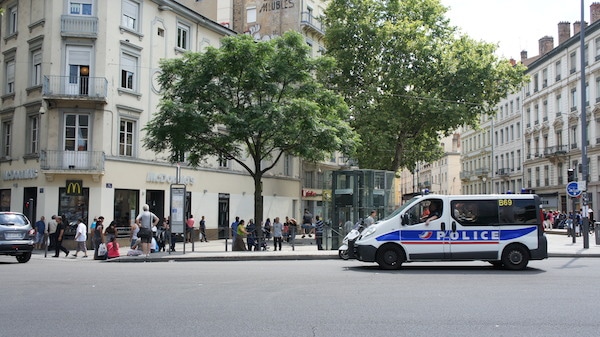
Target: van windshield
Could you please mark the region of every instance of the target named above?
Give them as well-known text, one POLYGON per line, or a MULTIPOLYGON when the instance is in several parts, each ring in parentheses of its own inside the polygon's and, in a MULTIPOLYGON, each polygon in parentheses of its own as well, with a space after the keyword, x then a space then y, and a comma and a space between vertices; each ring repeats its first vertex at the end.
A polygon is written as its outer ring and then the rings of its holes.
POLYGON ((383 219, 381 220, 386 220, 390 219, 394 217, 400 213, 404 210, 410 205, 411 205, 417 200, 421 199, 423 197, 421 196, 416 196, 414 197, 403 204, 393 212, 387 216, 383 219))

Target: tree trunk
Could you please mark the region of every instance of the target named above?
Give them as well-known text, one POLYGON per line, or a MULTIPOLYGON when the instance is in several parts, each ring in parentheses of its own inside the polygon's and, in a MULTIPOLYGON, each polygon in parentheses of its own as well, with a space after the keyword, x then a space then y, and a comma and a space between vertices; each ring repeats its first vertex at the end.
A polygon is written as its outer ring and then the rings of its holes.
POLYGON ((264 235, 262 230, 263 214, 263 207, 262 184, 262 174, 259 169, 254 178, 255 191, 254 196, 254 219, 256 227, 256 232, 259 245, 259 251, 261 248, 261 243, 264 242, 264 235))

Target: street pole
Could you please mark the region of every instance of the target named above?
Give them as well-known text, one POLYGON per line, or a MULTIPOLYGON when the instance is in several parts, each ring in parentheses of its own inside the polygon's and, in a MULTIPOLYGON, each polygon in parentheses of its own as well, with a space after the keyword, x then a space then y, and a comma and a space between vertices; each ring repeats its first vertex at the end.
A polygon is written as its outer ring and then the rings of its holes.
POLYGON ((582 208, 581 213, 582 221, 583 249, 589 249, 589 223, 587 203, 587 188, 588 172, 587 149, 587 136, 586 91, 585 60, 585 32, 584 9, 584 0, 581 0, 580 47, 580 60, 581 64, 580 68, 581 76, 581 111, 582 159, 582 178, 584 186, 582 196, 582 208))

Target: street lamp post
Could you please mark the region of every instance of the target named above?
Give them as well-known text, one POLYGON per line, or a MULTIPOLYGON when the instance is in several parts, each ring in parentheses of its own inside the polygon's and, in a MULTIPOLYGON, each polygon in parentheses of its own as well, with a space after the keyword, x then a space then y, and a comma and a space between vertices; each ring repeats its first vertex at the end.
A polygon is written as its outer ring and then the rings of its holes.
POLYGON ((486 191, 486 185, 487 177, 482 177, 483 186, 482 189, 483 194, 484 194, 488 193, 486 191))

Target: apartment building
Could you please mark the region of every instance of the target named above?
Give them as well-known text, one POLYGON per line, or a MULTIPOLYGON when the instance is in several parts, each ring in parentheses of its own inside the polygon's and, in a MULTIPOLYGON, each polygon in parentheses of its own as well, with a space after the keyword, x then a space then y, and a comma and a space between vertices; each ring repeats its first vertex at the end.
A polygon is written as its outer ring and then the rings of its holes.
MULTIPOLYGON (((566 21, 558 23, 558 43, 555 47, 553 36, 544 36, 539 41, 539 54, 529 58, 526 51, 521 52, 521 62, 528 67, 526 73, 531 79, 519 92, 508 96, 498 104, 495 116, 478 130, 467 129, 463 134, 463 170, 461 174, 465 188, 463 193, 479 193, 484 191, 477 188, 477 179, 491 181, 493 190, 485 190, 497 193, 536 193, 540 195, 546 209, 571 210, 570 201, 566 193, 567 169, 574 169, 581 181, 582 148, 586 147, 589 174, 587 186, 588 203, 593 208, 598 206, 600 187, 600 21, 600 3, 593 3, 590 7, 590 25, 577 21, 572 24, 566 21), (582 69, 580 36, 581 24, 586 25, 583 50, 585 61, 582 69), (472 154, 491 151, 490 161, 474 159, 472 154), (581 87, 581 73, 585 73, 586 83, 585 88, 581 87), (582 127, 586 127, 587 139, 582 143, 582 127), (581 103, 581 90, 585 90, 586 102, 581 103), (585 111, 587 126, 582 125, 581 118, 585 111), (480 134, 483 140, 478 140, 480 134)), ((576 210, 581 206, 581 199, 576 199, 576 210)))
MULTIPOLYGON (((5 12, 1 24, 0 108, 0 209, 29 212, 34 218, 62 214, 72 221, 80 217, 89 224, 94 216, 103 215, 107 221, 115 220, 120 227, 127 227, 145 203, 161 218, 170 214, 171 185, 178 182, 186 186, 187 215, 206 216, 209 236, 225 237, 233 217, 251 218, 253 214, 253 181, 243 169, 231 161, 211 158, 200 168, 187 167, 184 162, 178 167, 167 162, 164 154, 150 152, 143 147, 144 127, 153 116, 160 99, 160 88, 155 80, 160 73, 160 59, 178 57, 188 51, 202 51, 208 46, 219 47, 221 38, 237 33, 199 13, 183 1, 159 0, 3 0, 0 5, 5 12)), ((287 157, 263 179, 265 217, 292 215, 299 209, 300 163, 296 158, 287 157)))

